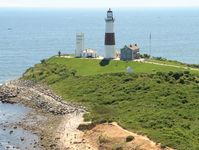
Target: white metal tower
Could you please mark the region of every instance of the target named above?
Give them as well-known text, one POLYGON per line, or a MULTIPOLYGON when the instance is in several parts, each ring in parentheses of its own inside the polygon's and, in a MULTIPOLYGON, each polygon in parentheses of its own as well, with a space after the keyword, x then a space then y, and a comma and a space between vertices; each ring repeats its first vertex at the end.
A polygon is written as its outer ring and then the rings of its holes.
POLYGON ((84 49, 84 34, 82 33, 77 33, 76 36, 76 44, 75 57, 81 57, 81 54, 84 49))

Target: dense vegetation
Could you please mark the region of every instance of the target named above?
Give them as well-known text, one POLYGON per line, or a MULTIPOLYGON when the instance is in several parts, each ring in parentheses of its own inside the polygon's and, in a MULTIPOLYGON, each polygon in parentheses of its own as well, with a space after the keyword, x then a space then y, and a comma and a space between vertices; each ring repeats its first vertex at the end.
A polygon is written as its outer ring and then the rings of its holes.
POLYGON ((128 74, 124 73, 126 66, 126 62, 116 61, 112 61, 106 66, 101 65, 99 60, 52 58, 27 70, 22 79, 29 79, 34 80, 37 82, 45 83, 51 86, 55 92, 64 97, 66 100, 83 104, 88 108, 90 113, 85 115, 85 118, 94 122, 115 121, 127 129, 148 135, 152 139, 163 144, 163 145, 182 150, 194 150, 199 149, 199 125, 199 77, 192 74, 188 71, 178 69, 170 67, 139 63, 129 62, 127 66, 132 66, 136 73, 128 74))
MULTIPOLYGON (((189 67, 199 69, 199 64, 191 64, 183 63, 178 61, 172 60, 168 60, 164 58, 160 57, 153 57, 152 59, 148 59, 150 60, 148 61, 155 62, 171 65, 175 65, 183 67, 189 67)), ((144 57, 146 55, 147 56, 145 53, 144 57)), ((145 57, 143 58, 148 58, 146 57, 145 57)), ((149 55, 148 57, 150 57, 149 55)))

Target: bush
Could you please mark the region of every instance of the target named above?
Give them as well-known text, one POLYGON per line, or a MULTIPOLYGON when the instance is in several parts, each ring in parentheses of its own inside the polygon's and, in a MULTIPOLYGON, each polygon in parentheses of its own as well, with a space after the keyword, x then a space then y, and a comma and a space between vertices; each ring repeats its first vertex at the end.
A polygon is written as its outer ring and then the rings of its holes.
POLYGON ((143 55, 140 54, 141 59, 142 58, 149 59, 151 56, 147 54, 141 54, 143 55))
POLYGON ((114 149, 116 150, 123 150, 123 147, 121 146, 119 146, 114 149))
POLYGON ((167 59, 160 57, 154 57, 155 60, 164 61, 168 60, 167 59))
POLYGON ((107 136, 103 135, 100 135, 99 138, 99 143, 102 144, 109 143, 110 141, 110 140, 107 136))
POLYGON ((131 135, 126 137, 126 142, 130 142, 134 140, 134 136, 131 135))
POLYGON ((158 83, 161 83, 161 80, 159 79, 155 81, 158 83))
POLYGON ((195 68, 199 68, 199 65, 195 64, 185 64, 189 67, 195 68))
POLYGON ((77 72, 76 70, 72 69, 70 72, 72 76, 75 76, 77 72))
POLYGON ((171 76, 173 75, 173 71, 169 71, 168 75, 171 76))
POLYGON ((176 80, 181 79, 179 78, 183 76, 183 73, 181 72, 175 72, 173 75, 173 76, 176 80))
POLYGON ((42 59, 41 62, 41 64, 46 64, 46 60, 44 59, 42 59))
POLYGON ((189 76, 190 72, 191 71, 184 71, 184 74, 188 74, 189 76))
POLYGON ((184 84, 185 84, 185 83, 184 79, 180 79, 179 82, 179 83, 184 84))

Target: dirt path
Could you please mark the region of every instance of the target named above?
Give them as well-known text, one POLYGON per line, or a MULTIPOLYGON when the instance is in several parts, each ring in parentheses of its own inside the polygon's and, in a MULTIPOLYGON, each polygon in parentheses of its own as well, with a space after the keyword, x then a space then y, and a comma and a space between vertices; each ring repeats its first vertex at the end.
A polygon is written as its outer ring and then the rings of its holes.
POLYGON ((175 68, 188 69, 194 71, 199 71, 199 69, 195 68, 187 67, 179 66, 170 64, 166 64, 160 63, 155 62, 143 61, 145 63, 158 65, 162 66, 175 67, 175 68))

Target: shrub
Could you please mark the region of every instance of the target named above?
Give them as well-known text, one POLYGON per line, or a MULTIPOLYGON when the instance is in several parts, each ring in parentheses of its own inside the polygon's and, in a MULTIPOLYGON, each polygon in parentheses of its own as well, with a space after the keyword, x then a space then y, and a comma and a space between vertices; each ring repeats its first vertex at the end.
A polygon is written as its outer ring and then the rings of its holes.
POLYGON ((126 137, 126 142, 130 142, 134 140, 134 136, 131 135, 126 137))
POLYGON ((154 57, 155 60, 164 61, 168 60, 167 59, 160 57, 154 57))
POLYGON ((102 144, 109 143, 110 141, 110 140, 107 136, 103 135, 100 135, 99 138, 99 143, 102 144))
POLYGON ((184 84, 185 84, 185 83, 184 79, 180 79, 179 82, 179 83, 184 84))
POLYGON ((143 55, 140 54, 141 59, 142 58, 149 59, 151 56, 147 54, 141 54, 143 55))
POLYGON ((183 74, 182 72, 175 72, 173 75, 173 77, 177 80, 184 75, 183 74))
POLYGON ((167 146, 163 144, 160 145, 162 149, 166 149, 167 146))
POLYGON ((161 72, 157 72, 155 73, 159 76, 162 76, 164 74, 161 72))
POLYGON ((114 149, 116 150, 123 150, 123 147, 121 146, 119 146, 114 149))
POLYGON ((169 71, 168 75, 171 76, 173 75, 173 71, 169 71))
POLYGON ((189 102, 185 99, 183 99, 182 102, 182 104, 185 104, 189 102))
POLYGON ((190 71, 184 71, 184 74, 190 74, 190 71))
POLYGON ((42 59, 41 62, 41 64, 46 64, 46 60, 44 59, 42 59))
POLYGON ((75 76, 77 72, 76 70, 72 69, 70 72, 72 76, 75 76))
POLYGON ((159 79, 155 82, 160 83, 161 83, 161 79, 160 81, 159 79))

